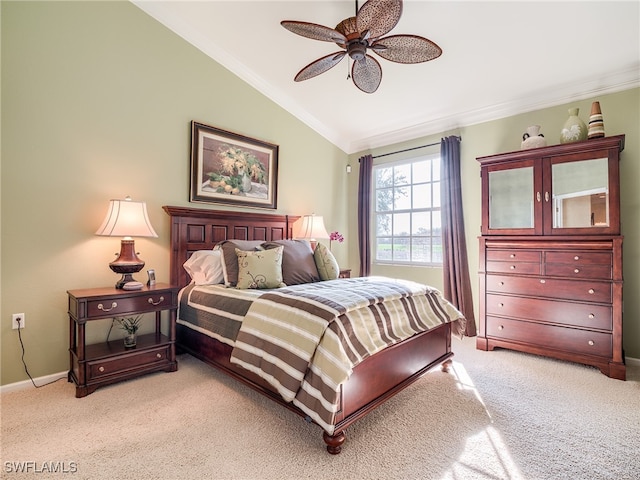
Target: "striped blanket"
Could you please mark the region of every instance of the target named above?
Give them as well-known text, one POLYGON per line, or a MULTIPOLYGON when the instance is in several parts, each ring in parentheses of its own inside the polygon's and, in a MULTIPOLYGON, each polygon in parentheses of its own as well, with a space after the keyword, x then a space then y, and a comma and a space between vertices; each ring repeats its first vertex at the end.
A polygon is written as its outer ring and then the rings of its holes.
POLYGON ((354 367, 367 357, 389 346, 447 322, 464 321, 463 316, 434 289, 417 283, 380 277, 362 277, 313 283, 267 291, 253 302, 241 324, 230 361, 258 375, 270 383, 287 402, 292 402, 329 434, 334 434, 335 414, 338 409, 340 385, 348 379, 354 367))

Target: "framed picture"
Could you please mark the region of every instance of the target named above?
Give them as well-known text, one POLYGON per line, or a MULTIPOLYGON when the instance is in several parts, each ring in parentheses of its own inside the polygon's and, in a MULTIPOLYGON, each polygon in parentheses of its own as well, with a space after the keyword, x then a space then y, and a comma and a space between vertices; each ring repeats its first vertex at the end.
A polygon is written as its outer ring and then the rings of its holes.
POLYGON ((192 128, 190 202, 218 203, 230 205, 258 207, 275 209, 277 204, 278 146, 193 121, 192 128))
POLYGON ((151 269, 149 270, 147 270, 148 276, 148 280, 147 285, 149 286, 153 286, 157 283, 156 282, 155 270, 151 269))

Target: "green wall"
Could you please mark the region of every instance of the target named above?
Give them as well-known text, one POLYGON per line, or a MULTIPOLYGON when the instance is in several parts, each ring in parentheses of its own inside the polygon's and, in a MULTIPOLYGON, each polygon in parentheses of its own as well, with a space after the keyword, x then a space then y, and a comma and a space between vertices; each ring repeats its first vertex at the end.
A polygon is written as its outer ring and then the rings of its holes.
MULTIPOLYGON (((348 156, 271 101, 128 2, 13 2, 1 1, 2 114, 1 119, 1 264, 0 289, 1 385, 26 380, 17 333, 11 329, 11 313, 26 313, 26 327, 22 332, 29 370, 34 378, 68 370, 67 289, 110 285, 118 278, 107 266, 119 249, 119 240, 93 235, 104 217, 109 199, 127 196, 147 202, 151 221, 159 235, 158 239, 137 239, 135 248, 161 281, 169 281, 169 218, 162 210, 162 204, 225 209, 217 205, 189 204, 189 168, 190 120, 194 120, 280 145, 278 199, 279 213, 324 215, 327 228, 345 233, 346 241, 332 248, 342 266, 359 271, 356 231, 358 155, 348 156), (347 162, 354 168, 350 175, 344 172, 347 162)), ((640 358, 640 297, 640 233, 639 144, 639 89, 635 89, 446 132, 375 150, 374 155, 433 142, 448 134, 461 134, 464 214, 472 280, 477 307, 477 282, 480 181, 475 157, 519 149, 521 136, 529 124, 540 124, 550 144, 556 143, 569 106, 579 106, 584 120, 594 99, 601 102, 607 135, 628 134, 621 162, 625 282, 625 345, 628 356, 640 358)), ((442 287, 441 269, 408 267, 373 268, 373 273, 404 277, 442 287)), ((110 321, 92 323, 89 339, 104 340, 110 321)))
MULTIPOLYGON (((578 100, 567 104, 521 114, 498 120, 461 128, 438 135, 421 138, 412 141, 351 155, 349 162, 357 166, 359 157, 366 153, 379 155, 440 141, 441 137, 454 134, 462 136, 461 149, 461 173, 465 229, 476 317, 478 313, 478 267, 479 263, 478 240, 481 222, 480 199, 480 169, 476 157, 519 150, 523 134, 529 125, 541 125, 541 132, 547 140, 548 145, 560 144, 559 133, 567 117, 569 107, 579 107, 581 118, 587 123, 592 101, 599 101, 602 109, 606 136, 625 134, 625 150, 621 153, 620 176, 622 233, 624 237, 623 254, 624 293, 623 340, 626 356, 640 360, 640 264, 640 189, 638 185, 640 174, 640 88, 634 88, 626 91, 578 100)), ((372 274, 401 276, 429 283, 442 288, 441 270, 410 267, 390 267, 373 265, 372 274)), ((357 225, 357 167, 350 178, 348 198, 350 225, 357 225)), ((356 263, 358 258, 357 245, 350 243, 350 258, 356 263)), ((375 161, 393 161, 402 157, 388 156, 375 161)), ((358 233, 354 226, 348 234, 352 237, 358 233)), ((575 92, 576 96, 582 96, 582 92, 575 92)))
MULTIPOLYGON (((148 268, 155 268, 158 281, 169 281, 169 217, 162 209, 163 204, 225 209, 220 206, 189 203, 190 122, 194 120, 279 145, 278 213, 324 215, 328 229, 346 231, 346 207, 342 201, 346 188, 345 153, 129 2, 2 2, 2 67, 1 314, 0 318, 2 385, 25 380, 17 331, 11 329, 11 313, 26 313, 26 327, 22 332, 29 371, 35 377, 68 370, 68 348, 67 289, 113 285, 118 277, 107 266, 119 249, 119 239, 93 235, 105 216, 109 199, 131 195, 134 200, 146 201, 158 239, 136 239, 136 248, 148 268)), ((109 326, 109 320, 90 324, 90 337, 103 341, 109 326)), ((339 263, 346 265, 347 249, 335 248, 339 263)))

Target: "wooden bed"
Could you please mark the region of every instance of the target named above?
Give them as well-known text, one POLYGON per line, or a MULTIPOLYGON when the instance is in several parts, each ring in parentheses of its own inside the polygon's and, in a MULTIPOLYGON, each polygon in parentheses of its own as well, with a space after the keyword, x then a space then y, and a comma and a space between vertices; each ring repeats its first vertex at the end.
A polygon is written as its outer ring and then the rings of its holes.
MULTIPOLYGON (((349 426, 417 380, 426 372, 440 364, 446 372, 451 362, 451 341, 452 323, 447 323, 423 333, 418 334, 369 357, 356 366, 350 378, 342 387, 340 395, 340 407, 333 435, 323 432, 323 438, 330 454, 339 454, 345 439, 345 431, 349 426)), ((164 210, 171 216, 171 246, 170 275, 172 284, 182 287, 190 283, 190 278, 182 265, 194 251, 211 249, 219 242, 230 239, 271 241, 291 238, 292 224, 299 217, 266 213, 221 211, 180 207, 164 206, 164 210)), ((272 387, 256 375, 230 362, 231 347, 210 337, 178 324, 176 341, 178 350, 186 352, 226 373, 303 417, 307 416, 295 406, 284 401, 272 387)))

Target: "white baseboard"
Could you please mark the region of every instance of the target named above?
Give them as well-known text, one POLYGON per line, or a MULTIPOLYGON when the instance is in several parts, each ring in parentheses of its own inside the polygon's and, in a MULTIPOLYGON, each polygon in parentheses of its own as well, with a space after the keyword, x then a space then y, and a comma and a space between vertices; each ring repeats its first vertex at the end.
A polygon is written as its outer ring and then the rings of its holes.
MULTIPOLYGON (((18 382, 1 386, 0 387, 0 394, 5 393, 21 390, 29 388, 35 388, 30 380, 26 380, 18 382)), ((67 378, 68 372, 64 371, 53 374, 40 377, 34 379, 35 385, 41 386, 58 380, 62 378, 67 378)))
POLYGON ((632 365, 638 367, 640 367, 640 359, 629 357, 625 357, 625 361, 626 365, 632 365))

